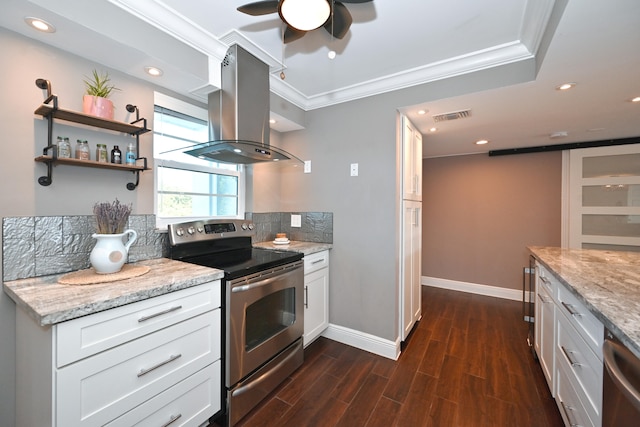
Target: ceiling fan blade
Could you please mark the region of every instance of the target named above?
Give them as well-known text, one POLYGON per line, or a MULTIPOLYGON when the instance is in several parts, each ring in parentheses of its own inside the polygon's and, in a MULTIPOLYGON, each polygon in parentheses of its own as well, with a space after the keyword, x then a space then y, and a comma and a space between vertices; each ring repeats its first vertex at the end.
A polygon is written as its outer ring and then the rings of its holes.
POLYGON ((287 25, 287 29, 286 27, 283 37, 283 40, 285 44, 292 42, 301 38, 306 34, 306 31, 303 31, 299 30, 287 25))
POLYGON ((241 12, 249 15, 256 16, 264 15, 278 12, 278 7, 279 1, 277 0, 274 1, 266 0, 246 4, 237 8, 237 10, 241 12))
POLYGON ((345 5, 337 1, 334 4, 333 15, 333 19, 330 18, 324 25, 325 29, 336 38, 341 39, 347 34, 352 23, 352 17, 345 5))

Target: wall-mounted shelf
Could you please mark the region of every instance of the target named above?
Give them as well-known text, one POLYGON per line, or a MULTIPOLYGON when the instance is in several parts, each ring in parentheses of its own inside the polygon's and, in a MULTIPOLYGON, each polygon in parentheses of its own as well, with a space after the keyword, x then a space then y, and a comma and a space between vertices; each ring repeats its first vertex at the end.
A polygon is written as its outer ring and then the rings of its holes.
POLYGON ((127 111, 136 113, 136 120, 130 123, 116 121, 102 118, 78 112, 58 108, 58 96, 51 93, 51 85, 48 80, 36 79, 36 86, 47 91, 47 97, 42 105, 37 108, 34 113, 48 119, 48 145, 43 150, 43 155, 35 158, 34 161, 47 164, 47 175, 38 178, 38 183, 44 186, 52 184, 52 169, 54 165, 65 165, 129 171, 136 175, 136 183, 128 183, 126 188, 133 191, 139 184, 139 175, 141 171, 148 170, 146 157, 137 157, 135 165, 129 164, 117 164, 67 158, 58 158, 57 153, 57 147, 53 143, 53 120, 60 120, 131 135, 136 138, 136 153, 139 153, 139 136, 150 131, 147 127, 146 119, 140 118, 137 106, 127 105, 127 111), (140 160, 143 164, 139 165, 140 160))

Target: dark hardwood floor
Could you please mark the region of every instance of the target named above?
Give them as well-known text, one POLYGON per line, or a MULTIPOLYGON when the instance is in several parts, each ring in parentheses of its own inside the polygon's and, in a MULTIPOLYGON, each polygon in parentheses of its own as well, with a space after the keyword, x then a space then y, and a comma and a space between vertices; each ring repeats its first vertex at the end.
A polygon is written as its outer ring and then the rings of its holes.
POLYGON ((428 287, 423 287, 423 316, 408 339, 399 360, 393 361, 322 337, 305 349, 305 363, 256 408, 240 422, 241 427, 266 426, 368 426, 389 426, 551 427, 563 425, 559 412, 549 392, 538 362, 534 360, 526 341, 528 325, 523 321, 522 305, 518 302, 428 287))

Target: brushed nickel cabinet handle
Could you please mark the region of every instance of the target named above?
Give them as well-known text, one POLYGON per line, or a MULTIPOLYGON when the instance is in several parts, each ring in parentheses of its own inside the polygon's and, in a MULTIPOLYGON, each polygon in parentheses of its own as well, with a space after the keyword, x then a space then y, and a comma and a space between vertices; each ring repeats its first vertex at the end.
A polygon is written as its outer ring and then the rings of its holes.
POLYGON ((566 417, 569 422, 570 427, 581 427, 578 423, 574 421, 572 416, 571 415, 573 414, 574 408, 568 405, 564 402, 560 402, 564 413, 566 417))
POLYGON ((167 314, 171 312, 176 311, 182 308, 182 305, 178 305, 180 306, 175 306, 159 312, 153 314, 140 317, 138 320, 139 323, 143 322, 162 315, 167 314))
POLYGON ((573 357, 572 358, 573 352, 568 350, 563 346, 561 346, 561 349, 572 367, 582 366, 581 365, 579 362, 575 361, 573 357))
POLYGON ((137 377, 141 377, 160 367, 165 365, 171 362, 176 360, 182 356, 181 354, 176 354, 178 355, 172 355, 166 360, 155 365, 151 367, 142 369, 138 372, 137 377))
POLYGON ((167 427, 179 419, 183 415, 179 414, 171 417, 169 421, 161 425, 160 427, 167 427))
POLYGON ((309 307, 308 302, 308 286, 305 286, 304 289, 305 294, 304 297, 304 304, 305 308, 307 308, 309 307))
POLYGON ((575 306, 572 305, 565 302, 562 302, 562 304, 569 313, 573 316, 580 316, 581 314, 580 312, 576 310, 575 306))

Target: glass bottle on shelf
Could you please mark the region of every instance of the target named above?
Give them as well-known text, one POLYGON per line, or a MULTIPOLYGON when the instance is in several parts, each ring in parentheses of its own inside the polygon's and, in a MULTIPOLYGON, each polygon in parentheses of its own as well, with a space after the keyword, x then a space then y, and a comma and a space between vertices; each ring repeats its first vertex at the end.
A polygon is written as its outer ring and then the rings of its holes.
POLYGON ((136 150, 135 143, 133 142, 129 142, 126 153, 125 158, 125 163, 131 165, 135 165, 137 156, 136 154, 136 150))
POLYGON ((58 157, 61 158, 70 158, 71 156, 71 148, 70 144, 69 139, 68 137, 64 137, 60 143, 58 147, 58 157))
POLYGON ((121 164, 122 162, 122 155, 121 150, 120 150, 118 145, 115 145, 113 149, 111 151, 111 163, 117 164, 121 164))

